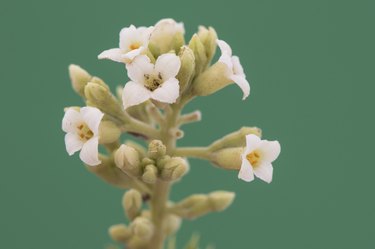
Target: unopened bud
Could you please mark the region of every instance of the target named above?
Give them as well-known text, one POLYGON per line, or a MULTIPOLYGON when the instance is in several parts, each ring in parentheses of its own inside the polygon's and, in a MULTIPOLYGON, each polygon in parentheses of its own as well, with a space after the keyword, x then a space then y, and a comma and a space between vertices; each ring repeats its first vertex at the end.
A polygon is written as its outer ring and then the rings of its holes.
POLYGON ((219 150, 223 148, 234 147, 245 147, 246 143, 246 135, 253 134, 258 136, 261 137, 261 129, 260 129, 256 127, 243 127, 237 131, 231 133, 216 141, 210 145, 210 149, 211 151, 215 151, 219 150))
POLYGON ((175 214, 179 215, 180 217, 190 219, 194 219, 198 217, 208 213, 211 209, 208 201, 208 197, 206 195, 202 194, 195 194, 186 198, 180 202, 176 204, 173 208, 175 214))
POLYGON ((133 148, 129 146, 125 145, 121 145, 119 149, 115 152, 114 159, 117 167, 127 174, 131 175, 132 176, 140 176, 141 172, 140 163, 139 153, 133 148))
POLYGON ((112 143, 118 140, 121 134, 121 131, 116 124, 115 124, 111 121, 107 121, 107 120, 101 122, 99 128, 99 140, 100 144, 107 144, 112 143))
POLYGON ((114 225, 110 227, 108 231, 110 236, 114 241, 124 243, 128 241, 131 238, 132 234, 131 230, 123 224, 117 224, 119 225, 114 225))
POLYGON ((179 179, 188 172, 189 168, 187 161, 185 159, 178 157, 174 157, 170 159, 164 164, 164 165, 161 170, 161 178, 166 181, 173 181, 179 179))
POLYGON ((69 67, 69 73, 71 81, 72 86, 73 88, 79 95, 84 96, 84 89, 88 82, 91 80, 92 76, 86 71, 79 66, 77 65, 71 64, 69 67))
POLYGON ((142 197, 141 193, 134 189, 131 189, 124 194, 122 201, 122 205, 128 218, 131 220, 135 219, 140 213, 140 212, 142 205, 142 197))
POLYGON ((212 163, 221 168, 232 170, 239 170, 241 166, 242 162, 242 158, 241 156, 243 152, 243 148, 241 147, 237 147, 233 148, 225 148, 215 152, 211 154, 210 159, 212 163))
POLYGON ((152 140, 149 145, 148 152, 148 156, 152 159, 157 159, 165 155, 166 153, 166 146, 159 140, 152 140))
POLYGON ((199 26, 199 28, 198 35, 203 44, 205 48, 207 60, 207 64, 209 64, 215 54, 217 46, 216 39, 217 41, 217 35, 215 30, 211 27, 207 28, 203 26, 199 26))
POLYGON ((180 92, 182 92, 187 88, 194 76, 195 66, 195 61, 194 52, 188 47, 187 46, 183 46, 180 51, 179 56, 181 61, 181 65, 180 70, 176 77, 179 80, 180 92))
POLYGON ((219 212, 224 210, 231 205, 235 197, 235 193, 231 192, 223 191, 217 191, 213 192, 208 195, 208 199, 210 203, 213 210, 214 211, 219 212))
POLYGON ((169 236, 176 233, 179 229, 181 225, 182 221, 180 217, 176 215, 172 215, 172 214, 166 217, 164 229, 165 234, 169 236))
POLYGON ((146 166, 144 172, 142 176, 142 180, 146 183, 150 184, 154 184, 157 180, 157 175, 158 171, 155 165, 150 164, 146 166))
POLYGON ((194 52, 195 62, 195 73, 196 75, 201 73, 205 68, 207 64, 207 58, 205 48, 202 42, 197 34, 194 34, 192 38, 189 43, 189 48, 194 52))
POLYGON ((146 218, 142 217, 138 217, 131 223, 130 227, 134 235, 135 236, 141 239, 145 240, 149 240, 152 236, 154 231, 154 227, 150 220, 146 218))

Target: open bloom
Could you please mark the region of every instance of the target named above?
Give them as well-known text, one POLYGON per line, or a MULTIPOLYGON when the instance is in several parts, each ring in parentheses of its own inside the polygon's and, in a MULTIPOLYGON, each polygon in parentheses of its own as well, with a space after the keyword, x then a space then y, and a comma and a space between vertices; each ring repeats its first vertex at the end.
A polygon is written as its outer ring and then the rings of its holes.
POLYGON ((133 25, 127 28, 123 28, 120 32, 120 37, 119 48, 115 48, 107 50, 101 53, 98 57, 100 59, 109 59, 114 61, 123 63, 127 63, 131 62, 134 58, 144 52, 148 47, 150 37, 153 27, 141 27, 137 28, 133 25))
POLYGON ((63 131, 67 133, 65 136, 65 141, 66 149, 69 155, 73 155, 77 151, 81 150, 80 155, 81 160, 85 163, 91 166, 95 166, 101 163, 98 157, 99 131, 99 126, 102 119, 104 115, 99 109, 92 107, 83 107, 78 111, 70 107, 65 113, 62 123, 62 127, 63 131))
POLYGON ((238 56, 232 56, 232 50, 231 48, 225 41, 221 40, 217 40, 217 43, 222 53, 219 59, 219 62, 224 63, 227 67, 227 77, 239 86, 243 92, 243 99, 247 98, 249 96, 250 92, 250 87, 249 83, 246 78, 243 68, 241 64, 238 56))
POLYGON ((143 55, 137 56, 132 63, 127 64, 128 75, 131 80, 124 87, 122 96, 125 109, 131 106, 139 104, 149 99, 153 99, 165 103, 174 103, 179 95, 179 81, 175 78, 180 69, 181 63, 179 57, 174 54, 163 54, 156 60, 155 64, 152 64, 147 56, 143 55))
POLYGON ((256 135, 251 134, 246 136, 246 147, 242 155, 242 163, 240 171, 238 177, 243 180, 249 182, 254 180, 254 175, 266 182, 269 183, 272 181, 273 168, 271 163, 276 160, 280 153, 280 145, 278 141, 272 141, 262 140, 256 135))

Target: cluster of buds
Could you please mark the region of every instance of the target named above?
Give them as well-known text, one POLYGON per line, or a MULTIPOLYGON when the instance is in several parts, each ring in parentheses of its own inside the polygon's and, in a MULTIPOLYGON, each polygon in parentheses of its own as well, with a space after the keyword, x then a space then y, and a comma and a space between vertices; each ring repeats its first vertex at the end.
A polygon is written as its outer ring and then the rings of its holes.
POLYGON ((116 94, 112 94, 108 85, 100 78, 92 75, 77 65, 70 65, 69 72, 74 91, 82 97, 87 106, 66 108, 62 126, 65 136, 66 150, 70 156, 80 150, 80 158, 89 170, 108 183, 120 188, 128 189, 123 198, 123 208, 130 224, 113 225, 109 230, 111 237, 133 249, 163 248, 165 239, 175 233, 179 229, 182 219, 193 219, 214 212, 222 211, 230 205, 235 197, 234 193, 223 191, 216 191, 209 194, 194 194, 176 203, 168 200, 169 188, 189 171, 188 157, 194 157, 209 161, 215 166, 225 169, 238 171, 238 177, 243 180, 249 182, 256 176, 269 184, 272 180, 273 170, 272 163, 280 154, 280 144, 276 141, 261 140, 261 129, 254 127, 244 127, 217 140, 205 147, 178 147, 176 142, 184 136, 181 126, 202 120, 200 111, 182 114, 183 107, 192 100, 197 97, 210 95, 231 84, 236 84, 242 91, 242 100, 246 99, 250 93, 250 86, 238 57, 233 55, 231 47, 224 41, 219 39, 214 28, 201 27, 186 44, 184 25, 171 19, 164 19, 150 27, 136 27, 132 25, 121 30, 118 48, 109 49, 99 54, 98 59, 107 59, 124 64, 129 80, 125 85, 117 88, 116 94), (120 136, 125 133, 132 135, 143 142, 122 141, 120 136), (212 62, 218 46, 221 52, 218 61, 212 62), (99 145, 105 149, 105 153, 99 153, 99 145), (147 146, 141 146, 145 142, 147 146))

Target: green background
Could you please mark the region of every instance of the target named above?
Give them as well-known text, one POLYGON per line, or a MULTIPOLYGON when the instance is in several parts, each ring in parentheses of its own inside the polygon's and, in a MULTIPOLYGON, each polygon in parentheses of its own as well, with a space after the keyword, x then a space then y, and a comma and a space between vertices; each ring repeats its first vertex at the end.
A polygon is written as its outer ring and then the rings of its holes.
POLYGON ((75 63, 106 80, 112 88, 126 82, 126 73, 122 64, 97 60, 97 55, 103 50, 117 46, 120 28, 131 25, 151 25, 163 17, 171 17, 184 22, 188 36, 192 35, 200 24, 214 26, 220 37, 230 43, 235 54, 239 55, 251 84, 251 96, 245 101, 241 101, 241 91, 233 85, 214 95, 198 99, 188 106, 187 110, 202 109, 203 122, 186 126, 183 145, 206 145, 217 138, 244 125, 255 125, 262 128, 266 139, 279 140, 282 146, 281 156, 274 164, 274 181, 269 185, 258 180, 249 184, 238 180, 235 172, 229 172, 212 167, 206 162, 191 160, 192 172, 174 188, 172 196, 174 201, 196 192, 208 192, 218 189, 235 191, 238 197, 232 207, 222 214, 213 214, 192 222, 185 222, 178 236, 180 246, 196 231, 202 234, 203 245, 213 243, 218 249, 325 248, 375 248, 374 161, 369 159, 373 149, 373 136, 374 46, 375 1, 323 1, 283 0, 245 1, 239 0, 219 1, 17 1, 2 0, 0 6, 1 47, 0 100, 1 116, 0 217, 0 248, 10 249, 33 248, 102 248, 111 242, 106 229, 113 224, 125 222, 120 203, 122 191, 107 185, 86 171, 77 156, 69 157, 65 151, 61 123, 64 106, 83 104, 71 89, 67 69, 69 63, 75 63))

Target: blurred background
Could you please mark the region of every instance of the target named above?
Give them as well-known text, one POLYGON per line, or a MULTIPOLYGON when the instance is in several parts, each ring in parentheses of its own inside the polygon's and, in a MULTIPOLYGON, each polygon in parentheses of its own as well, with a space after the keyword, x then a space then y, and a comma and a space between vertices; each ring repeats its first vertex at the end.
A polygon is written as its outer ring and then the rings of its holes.
POLYGON ((78 64, 93 74, 103 78, 114 90, 117 85, 126 83, 127 79, 123 64, 97 60, 97 55, 103 50, 117 46, 119 29, 131 24, 148 26, 167 16, 184 22, 188 41, 199 25, 213 26, 221 39, 226 40, 240 57, 251 86, 250 98, 241 102, 242 93, 234 84, 211 96, 197 99, 187 107, 187 111, 201 109, 204 121, 185 127, 185 137, 179 145, 206 145, 218 138, 245 125, 262 127, 265 140, 279 140, 282 146, 281 156, 274 164, 274 181, 269 185, 258 180, 248 184, 237 179, 237 172, 229 172, 212 167, 209 163, 191 159, 192 172, 174 187, 172 200, 178 200, 192 193, 200 192, 204 193, 219 189, 237 192, 237 197, 233 206, 223 213, 210 215, 195 221, 185 221, 177 238, 180 249, 195 231, 202 235, 202 245, 215 245, 217 249, 328 248, 332 249, 375 248, 374 233, 375 216, 374 183, 375 166, 369 159, 373 149, 374 49, 374 15, 375 1, 289 0, 173 1, 72 1, 18 1, 2 0, 0 7, 1 46, 0 101, 1 118, 0 127, 1 150, 0 179, 0 248, 16 249, 27 248, 52 248, 56 249, 79 248, 102 249, 111 242, 106 229, 113 224, 126 222, 120 203, 123 191, 107 185, 85 170, 77 156, 69 157, 65 150, 61 122, 64 107, 84 104, 71 88, 67 68, 70 63, 78 64))

